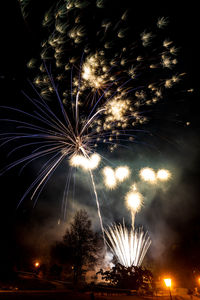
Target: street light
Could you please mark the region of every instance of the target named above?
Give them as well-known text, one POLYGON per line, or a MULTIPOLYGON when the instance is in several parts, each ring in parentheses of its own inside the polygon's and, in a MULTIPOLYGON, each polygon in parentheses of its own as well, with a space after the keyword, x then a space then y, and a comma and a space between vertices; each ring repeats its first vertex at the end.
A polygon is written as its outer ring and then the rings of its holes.
POLYGON ((40 264, 37 260, 34 264, 35 268, 39 268, 40 266, 40 264))
POLYGON ((171 278, 165 278, 164 281, 166 286, 169 290, 170 300, 172 300, 171 289, 171 278))

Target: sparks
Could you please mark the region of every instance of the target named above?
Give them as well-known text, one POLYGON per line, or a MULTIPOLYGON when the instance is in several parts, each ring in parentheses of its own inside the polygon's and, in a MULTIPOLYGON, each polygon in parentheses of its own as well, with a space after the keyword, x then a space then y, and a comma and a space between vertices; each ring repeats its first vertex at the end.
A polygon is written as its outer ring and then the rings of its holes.
POLYGON ((153 184, 154 183, 156 182, 156 175, 153 169, 149 168, 144 168, 142 169, 141 169, 139 174, 140 176, 143 180, 153 184))
POLYGON ((134 214, 138 212, 141 209, 143 201, 143 197, 141 193, 135 191, 131 191, 127 193, 125 197, 126 203, 127 208, 131 210, 130 211, 134 213, 134 214))
POLYGON ((105 167, 103 170, 104 182, 107 187, 111 189, 115 188, 116 184, 117 184, 114 171, 113 169, 109 167, 105 167))
MULTIPOLYGON (((57 5, 47 8, 42 22, 44 38, 41 42, 40 59, 32 59, 26 64, 32 71, 34 84, 33 88, 37 95, 37 99, 25 95, 31 106, 30 111, 24 111, 18 108, 1 107, 7 111, 11 111, 15 118, 6 117, 2 121, 16 125, 15 131, 1 134, 1 147, 11 143, 12 147, 9 155, 17 152, 22 155, 21 149, 27 149, 27 154, 10 163, 1 171, 1 175, 15 166, 22 165, 21 171, 29 164, 40 158, 46 159, 37 176, 20 200, 18 207, 28 195, 36 203, 45 185, 56 170, 64 162, 69 161, 70 169, 64 193, 66 197, 74 168, 80 167, 87 171, 90 176, 102 229, 103 229, 99 203, 93 173, 100 163, 100 155, 98 151, 100 145, 107 145, 110 151, 114 151, 118 146, 135 141, 137 131, 136 128, 149 120, 145 114, 146 108, 161 100, 174 85, 180 81, 181 75, 175 69, 177 64, 176 51, 172 41, 163 36, 162 30, 158 30, 161 35, 154 39, 155 35, 151 29, 133 34, 128 30, 127 13, 125 13, 116 21, 111 15, 109 19, 95 18, 101 10, 106 9, 106 2, 102 0, 97 0, 95 7, 93 1, 70 1, 60 0, 57 5), (88 24, 88 12, 92 8, 94 18, 88 24), (21 144, 15 145, 16 140, 21 144), (91 32, 91 25, 95 27, 91 32), (165 47, 165 54, 161 49, 165 47)), ((128 178, 129 174, 128 168, 114 169, 106 167, 103 171, 105 185, 109 188, 114 188, 121 182, 128 178)), ((128 205, 135 213, 140 209, 142 200, 136 197, 136 193, 130 192, 127 197, 128 205)), ((20 0, 21 10, 26 19, 29 0, 20 0)), ((161 29, 167 25, 167 19, 160 17, 156 25, 161 29)), ((151 174, 147 174, 142 178, 152 183, 155 182, 155 175, 152 171, 151 174)), ((66 212, 66 203, 62 206, 66 212)))
POLYGON ((84 169, 84 170, 88 170, 90 169, 92 170, 97 168, 99 164, 101 159, 99 155, 97 154, 92 154, 90 158, 88 158, 82 155, 75 155, 71 158, 70 163, 72 166, 76 167, 80 167, 84 169))
POLYGON ((115 176, 118 181, 122 182, 130 176, 130 169, 126 166, 122 167, 120 167, 116 168, 115 172, 115 176))
POLYGON ((130 169, 126 166, 120 166, 115 169, 115 170, 110 167, 106 166, 107 167, 104 167, 102 172, 103 174, 105 186, 110 189, 113 189, 117 187, 119 183, 121 183, 125 180, 130 176, 130 169))
POLYGON ((119 224, 119 225, 114 224, 114 225, 109 227, 105 231, 106 238, 107 244, 113 254, 117 259, 120 264, 126 267, 137 266, 137 267, 141 266, 141 265, 149 247, 151 243, 150 237, 149 237, 147 232, 145 233, 142 228, 137 229, 131 228, 130 230, 126 228, 124 224, 123 225, 119 224))
POLYGON ((171 175, 170 171, 169 171, 165 169, 162 169, 158 170, 156 177, 157 175, 157 179, 161 180, 162 181, 166 181, 170 179, 171 175))

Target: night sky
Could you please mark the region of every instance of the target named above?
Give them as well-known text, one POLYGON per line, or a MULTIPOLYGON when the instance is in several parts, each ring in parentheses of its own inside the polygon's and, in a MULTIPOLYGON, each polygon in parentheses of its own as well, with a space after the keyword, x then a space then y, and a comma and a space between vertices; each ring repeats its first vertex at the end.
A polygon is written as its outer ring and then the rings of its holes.
MULTIPOLYGON (((150 121, 142 127, 152 134, 137 133, 139 143, 129 146, 129 150, 118 150, 111 155, 108 151, 104 152, 114 165, 127 164, 132 170, 135 177, 140 168, 147 166, 157 169, 164 168, 170 169, 173 175, 171 181, 156 187, 140 185, 146 200, 142 209, 136 217, 136 225, 143 225, 148 231, 152 239, 152 243, 148 256, 148 264, 152 265, 158 269, 169 271, 173 274, 187 269, 188 275, 195 271, 200 272, 200 221, 199 189, 200 167, 199 112, 198 108, 199 94, 199 49, 197 45, 199 38, 199 18, 197 5, 194 1, 177 3, 160 1, 160 5, 153 1, 147 5, 143 0, 131 7, 129 1, 119 1, 111 1, 116 10, 129 7, 132 14, 132 19, 136 29, 144 28, 160 16, 169 17, 170 22, 168 28, 169 36, 179 48, 179 69, 187 74, 174 95, 170 95, 166 101, 156 105, 155 110, 150 115, 150 121), (185 92, 191 88, 195 89, 193 93, 185 92)), ((0 176, 1 205, 0 216, 1 239, 0 256, 3 262, 10 262, 23 253, 22 244, 35 254, 38 250, 41 256, 53 241, 60 239, 66 226, 63 220, 59 226, 58 221, 61 217, 61 199, 66 177, 67 166, 63 166, 51 179, 35 207, 29 199, 25 200, 20 207, 16 210, 17 203, 33 179, 36 172, 42 161, 39 161, 19 177, 17 168, 0 176)), ((0 58, 1 105, 16 106, 24 100, 21 91, 32 92, 27 81, 29 75, 25 63, 39 51, 40 37, 40 19, 45 9, 45 4, 49 1, 35 1, 28 22, 24 21, 17 1, 12 0, 0 5, 3 15, 1 27, 1 49, 3 53, 0 58)), ((123 202, 123 193, 127 190, 129 182, 120 189, 112 192, 99 193, 103 219, 106 225, 114 221, 121 222, 124 218, 126 222, 130 224, 130 216, 123 202)), ((100 230, 95 205, 90 194, 90 186, 87 182, 87 178, 82 179, 81 171, 76 176, 81 180, 76 184, 75 199, 70 205, 67 215, 68 222, 76 209, 86 208, 93 222, 94 229, 100 230)), ((9 147, 1 147, 0 154, 2 168, 8 162, 6 155, 9 147)), ((0 122, 1 132, 5 131, 5 123, 0 122)), ((3 111, 1 110, 0 117, 3 118, 3 111)))

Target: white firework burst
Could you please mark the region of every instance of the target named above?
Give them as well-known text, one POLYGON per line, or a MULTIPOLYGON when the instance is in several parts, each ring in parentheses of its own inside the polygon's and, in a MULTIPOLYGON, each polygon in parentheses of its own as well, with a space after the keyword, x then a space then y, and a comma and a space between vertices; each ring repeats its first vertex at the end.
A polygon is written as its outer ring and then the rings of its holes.
POLYGON ((120 264, 126 267, 137 266, 137 267, 141 266, 141 265, 149 247, 151 243, 150 237, 149 237, 148 233, 143 231, 142 227, 135 229, 132 226, 130 230, 123 224, 114 224, 113 226, 109 226, 105 231, 106 240, 109 247, 113 254, 117 259, 120 264))

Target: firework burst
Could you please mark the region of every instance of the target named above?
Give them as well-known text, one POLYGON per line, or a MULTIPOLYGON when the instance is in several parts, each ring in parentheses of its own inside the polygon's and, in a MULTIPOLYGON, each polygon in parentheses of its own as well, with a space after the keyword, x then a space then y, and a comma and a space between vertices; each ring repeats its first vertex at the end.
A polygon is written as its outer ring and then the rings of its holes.
POLYGON ((171 174, 169 170, 164 169, 160 169, 159 171, 158 169, 157 175, 157 179, 161 180, 162 181, 166 181, 170 179, 172 175, 171 174))
POLYGON ((142 180, 143 180, 152 184, 156 182, 156 175, 153 169, 151 168, 145 168, 141 169, 139 174, 142 180))
POLYGON ((108 166, 105 166, 102 171, 104 179, 105 186, 110 189, 112 189, 116 188, 118 184, 123 182, 125 180, 130 176, 130 171, 129 167, 125 166, 120 166, 115 169, 115 170, 108 166))
POLYGON ((156 172, 151 168, 147 167, 140 170, 139 175, 142 180, 147 182, 151 184, 155 184, 159 181, 168 181, 171 177, 172 175, 170 171, 166 169, 161 169, 156 172))
POLYGON ((130 230, 121 224, 118 225, 114 225, 109 227, 105 231, 106 238, 108 246, 120 264, 126 267, 136 266, 139 267, 142 263, 144 258, 151 243, 151 241, 147 233, 144 233, 142 228, 137 229, 131 228, 130 230))
MULTIPOLYGON (((177 63, 176 49, 172 41, 159 37, 167 22, 163 17, 159 19, 155 28, 156 33, 145 31, 138 33, 136 39, 133 39, 128 27, 127 18, 127 13, 122 13, 117 20, 98 18, 92 23, 93 18, 88 18, 88 12, 92 11, 97 17, 100 9, 104 9, 104 1, 96 1, 62 0, 57 2, 45 13, 43 21, 45 39, 41 43, 40 57, 31 59, 27 64, 33 75, 34 89, 37 94, 37 100, 25 95, 33 108, 32 112, 21 110, 17 108, 1 107, 16 114, 16 119, 7 118, 3 120, 17 125, 16 132, 1 133, 2 146, 19 141, 21 145, 13 147, 9 154, 23 149, 27 149, 28 154, 9 164, 1 173, 21 164, 23 169, 30 163, 43 157, 47 159, 39 171, 39 174, 22 197, 19 204, 31 193, 31 198, 37 201, 46 183, 60 164, 66 159, 71 167, 81 167, 89 172, 93 187, 101 225, 103 232, 103 226, 93 172, 100 162, 98 147, 105 143, 112 152, 119 145, 125 146, 126 142, 134 142, 138 127, 148 120, 144 112, 152 105, 156 103, 166 95, 169 88, 173 87, 181 78, 183 74, 178 74, 175 68, 177 63)), ((112 169, 107 170, 110 175, 111 184, 114 188, 116 183, 124 180, 130 175, 127 169, 113 171, 112 169)), ((26 16, 29 0, 20 0, 22 11, 26 16)), ((69 188, 71 171, 65 188, 69 188)))

